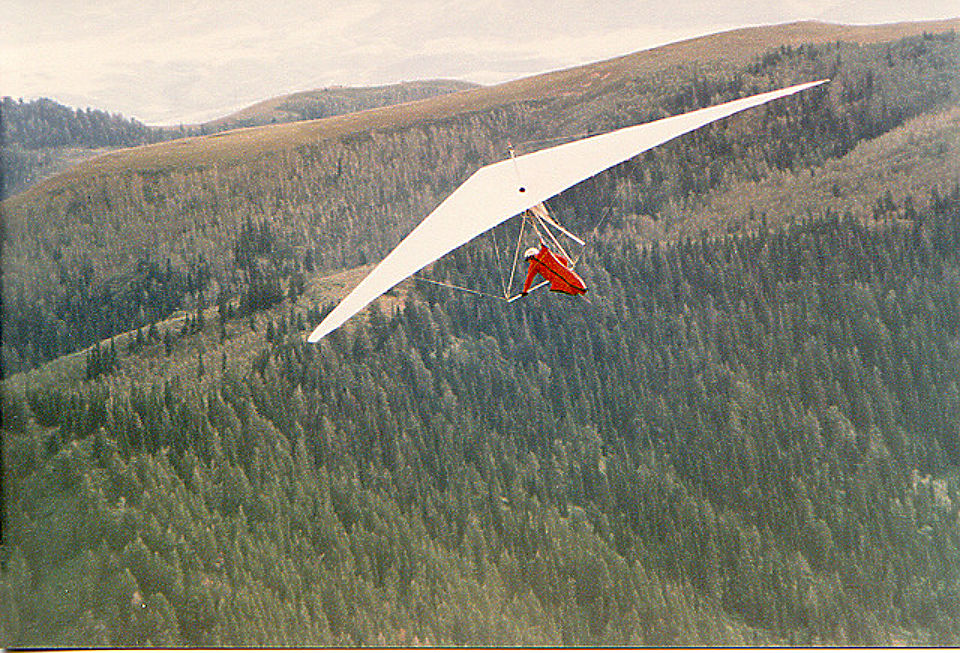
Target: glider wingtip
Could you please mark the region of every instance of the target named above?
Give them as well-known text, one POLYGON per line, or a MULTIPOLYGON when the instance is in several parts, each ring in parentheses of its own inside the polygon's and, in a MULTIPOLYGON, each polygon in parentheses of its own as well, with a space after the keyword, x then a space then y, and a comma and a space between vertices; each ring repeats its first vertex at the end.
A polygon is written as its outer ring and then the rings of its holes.
POLYGON ((307 338, 307 342, 313 344, 317 343, 328 335, 342 326, 344 320, 329 320, 329 315, 324 319, 320 323, 307 338))
POLYGON ((307 342, 311 344, 315 344, 319 342, 323 337, 327 335, 328 331, 324 330, 319 326, 307 337, 307 342))

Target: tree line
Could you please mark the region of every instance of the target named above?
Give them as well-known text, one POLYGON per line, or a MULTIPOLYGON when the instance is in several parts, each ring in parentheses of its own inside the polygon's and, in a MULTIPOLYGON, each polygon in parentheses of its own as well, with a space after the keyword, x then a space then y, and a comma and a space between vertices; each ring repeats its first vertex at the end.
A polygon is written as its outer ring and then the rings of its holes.
POLYGON ((68 107, 48 98, 42 98, 25 102, 8 96, 0 99, 0 110, 3 116, 2 139, 4 146, 18 145, 26 149, 35 149, 57 147, 81 147, 90 148, 135 146, 164 140, 162 130, 149 127, 134 119, 128 119, 119 114, 90 108, 82 109, 68 107))

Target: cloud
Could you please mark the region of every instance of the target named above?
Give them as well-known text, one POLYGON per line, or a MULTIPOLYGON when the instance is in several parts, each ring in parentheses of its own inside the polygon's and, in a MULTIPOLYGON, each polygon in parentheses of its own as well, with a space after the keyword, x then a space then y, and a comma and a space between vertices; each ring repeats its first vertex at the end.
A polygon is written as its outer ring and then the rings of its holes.
POLYGON ((206 119, 277 94, 335 84, 356 85, 389 83, 405 79, 451 77, 490 83, 628 53, 678 39, 742 25, 814 18, 844 22, 878 22, 948 16, 956 12, 953 0, 926 0, 922 6, 893 0, 853 3, 830 0, 782 0, 776 4, 739 0, 690 1, 614 0, 593 3, 580 0, 473 1, 435 0, 279 1, 266 5, 261 1, 103 0, 93 3, 70 0, 8 0, 4 13, 8 26, 0 43, 0 76, 5 94, 27 97, 45 96, 125 113, 152 124, 206 119))

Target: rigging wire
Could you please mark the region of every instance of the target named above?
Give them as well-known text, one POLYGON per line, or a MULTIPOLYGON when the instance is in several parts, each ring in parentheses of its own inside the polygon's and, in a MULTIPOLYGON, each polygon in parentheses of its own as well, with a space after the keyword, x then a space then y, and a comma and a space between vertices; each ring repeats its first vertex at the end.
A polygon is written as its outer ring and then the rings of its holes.
MULTIPOLYGON (((571 269, 573 269, 584 254, 588 246, 599 233, 600 228, 612 212, 611 203, 604 203, 602 209, 602 214, 601 218, 585 238, 583 246, 575 259, 571 262, 571 269)), ((600 193, 599 175, 593 179, 595 190, 595 196, 599 197, 600 193)), ((635 158, 628 164, 631 170, 635 174, 638 163, 635 158)))
POLYGON ((462 291, 482 296, 490 297, 499 300, 504 300, 507 298, 490 293, 452 284, 414 275, 413 274, 410 278, 440 286, 462 291))
POLYGON ((558 248, 559 251, 568 261, 572 259, 558 239, 555 237, 550 228, 551 223, 555 227, 562 232, 566 231, 552 218, 544 200, 541 204, 546 214, 546 219, 540 216, 534 215, 547 232, 554 245, 558 248))
MULTIPOLYGON (((554 235, 545 221, 535 217, 536 220, 547 234, 550 240, 564 258, 569 260, 569 256, 558 240, 554 235)), ((537 235, 543 240, 542 232, 537 228, 537 235)))
POLYGON ((519 186, 518 190, 522 193, 526 191, 525 186, 524 186, 517 162, 515 152, 512 144, 508 142, 508 152, 513 163, 513 165, 519 186))
POLYGON ((524 229, 527 219, 525 213, 521 218, 521 223, 519 231, 517 243, 511 268, 510 278, 508 286, 509 290, 512 291, 515 272, 523 237, 524 229))
MULTIPOLYGON (((577 140, 595 135, 602 132, 595 132, 587 131, 575 134, 569 134, 553 137, 541 139, 521 141, 516 144, 519 147, 530 145, 536 145, 554 142, 564 140, 577 140)), ((512 143, 509 147, 513 148, 512 143)))
POLYGON ((493 240, 495 253, 497 261, 497 265, 499 273, 501 285, 501 289, 503 290, 504 297, 508 297, 509 293, 505 282, 503 265, 502 264, 498 242, 496 236, 496 226, 490 230, 493 240))
POLYGON ((586 251, 588 245, 592 240, 599 233, 599 229, 606 219, 610 215, 611 211, 609 206, 603 206, 603 214, 601 218, 584 240, 584 244, 576 258, 572 260, 570 268, 573 269, 586 251))

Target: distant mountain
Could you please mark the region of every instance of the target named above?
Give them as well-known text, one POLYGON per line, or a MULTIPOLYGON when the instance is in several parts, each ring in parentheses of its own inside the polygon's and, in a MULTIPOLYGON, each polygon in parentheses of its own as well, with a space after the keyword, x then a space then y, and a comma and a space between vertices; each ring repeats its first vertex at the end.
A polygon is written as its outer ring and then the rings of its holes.
POLYGON ((212 133, 234 128, 325 118, 375 108, 400 104, 469 89, 476 88, 476 84, 454 80, 426 80, 371 87, 354 87, 336 86, 284 95, 259 102, 227 116, 203 123, 199 128, 203 133, 212 133))

